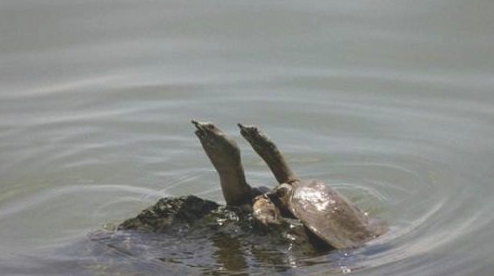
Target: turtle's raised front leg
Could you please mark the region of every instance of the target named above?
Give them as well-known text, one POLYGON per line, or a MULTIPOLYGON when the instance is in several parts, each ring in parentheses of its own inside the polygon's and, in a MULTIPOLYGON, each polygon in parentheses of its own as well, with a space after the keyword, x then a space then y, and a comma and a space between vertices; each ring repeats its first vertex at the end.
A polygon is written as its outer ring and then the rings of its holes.
POLYGON ((290 169, 282 153, 272 141, 263 133, 255 126, 251 125, 246 125, 238 124, 240 131, 241 135, 250 143, 253 148, 261 157, 267 164, 276 178, 279 183, 292 183, 299 180, 298 176, 290 169))
POLYGON ((250 204, 253 196, 253 191, 246 181, 244 172, 241 161, 240 151, 235 141, 229 136, 224 133, 213 124, 206 122, 200 122, 192 120, 197 129, 195 133, 199 139, 206 153, 219 175, 222 191, 227 205, 241 205, 246 203, 250 204))

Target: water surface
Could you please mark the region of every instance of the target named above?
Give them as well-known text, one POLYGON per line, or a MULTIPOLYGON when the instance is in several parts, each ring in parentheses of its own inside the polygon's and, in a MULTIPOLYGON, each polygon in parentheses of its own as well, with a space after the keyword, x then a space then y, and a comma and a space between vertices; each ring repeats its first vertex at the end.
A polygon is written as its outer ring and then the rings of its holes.
POLYGON ((0 3, 0 270, 7 275, 158 275, 242 274, 319 275, 350 273, 354 275, 494 275, 493 211, 494 117, 494 2, 490 1, 290 1, 106 1, 8 0, 0 3), (255 260, 247 247, 238 247, 246 262, 239 266, 226 266, 215 252, 221 247, 212 243, 198 250, 201 254, 173 263, 162 259, 173 252, 173 246, 161 251, 137 240, 130 256, 111 249, 110 243, 94 242, 94 236, 154 203, 159 197, 192 194, 222 202, 218 179, 192 131, 191 118, 213 121, 239 141, 250 184, 273 185, 275 181, 265 166, 240 137, 235 125, 239 122, 257 124, 279 144, 299 176, 324 180, 372 215, 385 219, 391 227, 386 235, 359 249, 312 256, 292 256, 288 247, 274 267, 255 260))

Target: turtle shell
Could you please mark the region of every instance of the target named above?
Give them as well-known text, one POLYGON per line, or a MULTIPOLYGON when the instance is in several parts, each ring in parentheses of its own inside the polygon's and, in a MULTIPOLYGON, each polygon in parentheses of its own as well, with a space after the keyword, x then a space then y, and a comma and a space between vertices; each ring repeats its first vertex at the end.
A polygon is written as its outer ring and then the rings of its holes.
POLYGON ((336 249, 343 249, 357 246, 370 239, 378 235, 369 221, 368 217, 355 206, 334 190, 323 184, 325 183, 315 180, 293 183, 293 187, 291 193, 288 204, 291 212, 297 218, 312 232, 321 239, 336 249))

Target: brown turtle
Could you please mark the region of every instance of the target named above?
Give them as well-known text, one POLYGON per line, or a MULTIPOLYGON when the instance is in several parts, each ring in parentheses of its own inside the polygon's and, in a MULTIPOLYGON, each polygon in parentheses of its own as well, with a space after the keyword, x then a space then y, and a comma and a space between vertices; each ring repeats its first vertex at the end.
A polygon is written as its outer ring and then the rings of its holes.
POLYGON ((332 189, 319 180, 301 181, 297 175, 290 169, 283 155, 273 142, 256 127, 238 124, 242 135, 267 164, 280 184, 264 196, 265 200, 270 198, 284 214, 290 214, 301 221, 310 232, 329 245, 337 249, 355 247, 386 232, 386 226, 379 221, 370 219, 361 211, 336 191, 332 189))
POLYGON ((343 248, 355 246, 383 232, 381 228, 377 228, 370 224, 366 216, 337 193, 318 181, 303 182, 290 170, 284 157, 274 144, 255 127, 240 125, 242 133, 271 168, 280 185, 271 190, 263 187, 253 188, 247 183, 241 161, 240 151, 234 140, 211 123, 192 121, 196 128, 195 132, 219 176, 222 190, 227 206, 223 206, 209 200, 199 198, 193 195, 160 199, 157 203, 142 211, 135 217, 126 220, 118 226, 118 231, 94 238, 107 245, 113 253, 116 248, 118 254, 141 254, 145 250, 156 248, 160 259, 180 262, 180 258, 189 259, 191 250, 201 256, 208 253, 215 259, 214 266, 221 262, 228 269, 231 263, 242 264, 244 269, 248 261, 242 262, 245 256, 254 256, 255 265, 286 265, 290 267, 296 262, 297 252, 311 254, 315 251, 330 249, 327 245, 337 248, 343 248), (288 247, 294 250, 288 259, 282 256, 288 247), (248 252, 242 252, 245 244, 252 244, 248 252), (155 233, 159 233, 158 239, 155 233))
POLYGON ((262 224, 267 226, 280 223, 281 219, 280 214, 297 218, 306 226, 307 230, 316 237, 315 243, 323 242, 337 249, 353 247, 357 246, 368 240, 378 236, 386 231, 386 227, 369 219, 364 213, 337 192, 318 180, 302 181, 297 176, 289 167, 282 153, 273 142, 256 127, 239 124, 242 135, 267 164, 280 184, 271 191, 264 187, 253 188, 247 184, 241 160, 240 151, 236 142, 229 136, 224 133, 212 123, 195 121, 191 121, 197 128, 196 133, 206 153, 219 175, 222 192, 227 204, 232 206, 251 205, 253 212, 253 217, 262 224))

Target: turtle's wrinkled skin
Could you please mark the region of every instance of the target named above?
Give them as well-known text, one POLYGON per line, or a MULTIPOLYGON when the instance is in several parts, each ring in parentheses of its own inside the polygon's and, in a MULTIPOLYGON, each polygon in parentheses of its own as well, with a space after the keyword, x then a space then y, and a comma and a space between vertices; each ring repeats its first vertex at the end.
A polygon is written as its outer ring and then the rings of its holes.
POLYGON ((268 236, 273 244, 280 244, 307 246, 317 250, 330 248, 343 249, 357 246, 370 239, 384 233, 385 227, 378 224, 374 225, 361 211, 336 192, 319 181, 301 181, 289 167, 283 155, 272 141, 255 126, 246 126, 239 124, 241 134, 268 165, 280 185, 271 190, 261 187, 253 188, 247 183, 241 161, 240 151, 235 141, 211 123, 192 121, 196 128, 195 134, 199 139, 209 159, 218 173, 222 192, 226 202, 225 206, 193 196, 162 199, 152 206, 144 210, 137 216, 127 220, 118 226, 118 230, 133 230, 157 233, 193 233, 206 236, 215 236, 225 230, 229 236, 233 235, 241 237, 250 243, 256 243, 257 237, 268 236))
POLYGON ((281 152, 271 140, 256 127, 239 124, 241 135, 251 144, 253 148, 267 164, 280 184, 269 195, 278 208, 291 214, 302 222, 310 232, 329 245, 337 249, 356 247, 369 240, 383 234, 386 230, 386 225, 372 221, 354 205, 337 192, 318 180, 302 181, 289 168, 281 152))
POLYGON ((237 206, 251 202, 255 192, 247 183, 241 161, 240 151, 235 141, 229 136, 225 134, 212 123, 204 122, 200 122, 193 120, 192 122, 196 127, 195 134, 199 139, 206 153, 219 175, 221 187, 227 205, 237 206))

